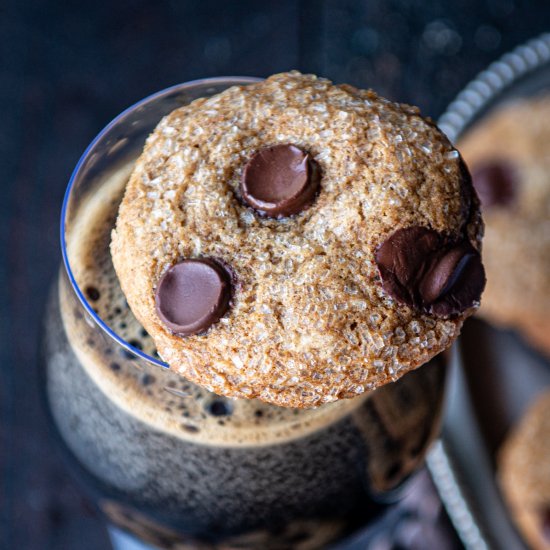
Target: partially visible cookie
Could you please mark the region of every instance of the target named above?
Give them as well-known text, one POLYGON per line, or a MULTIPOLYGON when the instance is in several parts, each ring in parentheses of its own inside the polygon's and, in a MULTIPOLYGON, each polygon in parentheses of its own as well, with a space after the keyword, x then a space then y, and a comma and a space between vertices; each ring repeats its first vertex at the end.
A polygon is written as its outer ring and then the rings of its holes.
POLYGON ((127 186, 112 239, 112 260, 132 311, 155 340, 160 355, 176 371, 213 392, 234 397, 257 398, 282 406, 310 407, 359 394, 401 377, 451 345, 465 318, 477 309, 485 278, 480 256, 482 226, 477 199, 460 155, 431 121, 422 118, 416 108, 389 102, 373 93, 295 72, 276 75, 253 85, 231 88, 216 96, 198 100, 165 116, 149 139, 127 186))
POLYGON ((472 175, 474 184, 480 197, 486 229, 484 240, 484 259, 488 280, 480 315, 497 325, 517 328, 537 347, 550 354, 550 96, 512 102, 502 107, 476 125, 458 144, 472 175))
POLYGON ((498 473, 503 494, 516 524, 532 548, 539 550, 550 550, 550 391, 547 390, 531 405, 522 419, 513 429, 500 451, 498 463, 498 473))

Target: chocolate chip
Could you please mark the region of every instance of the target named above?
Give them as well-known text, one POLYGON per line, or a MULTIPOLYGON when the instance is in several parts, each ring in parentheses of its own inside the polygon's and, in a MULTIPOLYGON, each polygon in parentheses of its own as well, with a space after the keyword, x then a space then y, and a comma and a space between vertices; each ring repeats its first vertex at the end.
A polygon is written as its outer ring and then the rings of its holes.
POLYGON ((435 301, 444 294, 448 288, 452 287, 457 278, 462 271, 463 268, 473 255, 467 251, 467 247, 462 245, 453 248, 442 255, 439 260, 435 262, 421 280, 419 286, 419 290, 424 302, 431 303, 435 301))
POLYGON ((418 301, 416 295, 417 277, 424 269, 424 263, 439 247, 440 238, 437 232, 418 226, 413 226, 408 228, 397 230, 379 247, 376 253, 376 260, 382 280, 384 289, 393 297, 402 303, 414 304, 418 301))
POLYGON ((507 206, 513 203, 516 195, 518 181, 517 174, 517 170, 509 162, 496 160, 477 167, 472 173, 473 183, 483 207, 487 208, 495 206, 507 206))
POLYGON ((187 259, 171 267, 160 280, 156 290, 156 309, 159 316, 164 323, 173 333, 183 336, 187 336, 203 332, 220 319, 227 310, 229 306, 231 291, 230 277, 226 270, 215 262, 207 259, 187 259))
POLYGON ((439 317, 444 317, 459 314, 471 307, 479 300, 485 285, 485 274, 479 253, 468 240, 452 241, 435 231, 421 226, 413 226, 395 231, 378 249, 375 256, 384 290, 399 302, 403 303, 439 317))
POLYGON ((469 244, 461 245, 452 250, 439 261, 438 268, 448 280, 439 295, 431 304, 431 312, 437 316, 444 317, 461 313, 479 301, 486 282, 485 272, 479 252, 469 244))
POLYGON ((279 218, 299 213, 312 203, 317 192, 320 181, 320 171, 318 165, 311 158, 309 154, 290 144, 284 144, 264 148, 259 150, 250 158, 243 171, 240 189, 243 200, 259 212, 269 217, 279 218))

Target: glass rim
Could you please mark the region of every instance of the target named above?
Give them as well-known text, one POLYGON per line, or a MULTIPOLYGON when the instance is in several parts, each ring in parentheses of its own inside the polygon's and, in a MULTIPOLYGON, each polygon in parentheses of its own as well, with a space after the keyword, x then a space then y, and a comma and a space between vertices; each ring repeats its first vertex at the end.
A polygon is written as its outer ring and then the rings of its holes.
POLYGON ((249 84, 262 80, 261 78, 246 76, 220 76, 193 80, 171 86, 149 95, 126 108, 107 124, 94 138, 86 148, 76 164, 70 176, 63 200, 60 219, 60 240, 63 264, 71 286, 81 304, 92 319, 106 334, 125 350, 142 359, 157 366, 168 368, 168 364, 160 359, 155 358, 129 343, 107 324, 96 312, 90 304, 76 280, 69 261, 65 234, 67 213, 73 188, 79 177, 83 166, 95 149, 98 143, 118 124, 128 115, 138 109, 154 101, 160 100, 173 93, 193 86, 212 85, 227 83, 228 85, 249 84))

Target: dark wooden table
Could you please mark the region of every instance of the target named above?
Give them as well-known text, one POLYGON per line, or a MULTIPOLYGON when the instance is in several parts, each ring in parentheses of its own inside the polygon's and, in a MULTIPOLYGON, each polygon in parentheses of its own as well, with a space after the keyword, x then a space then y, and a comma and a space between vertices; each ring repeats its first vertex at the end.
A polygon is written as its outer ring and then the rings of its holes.
POLYGON ((59 263, 58 218, 64 188, 75 163, 89 141, 117 113, 145 95, 175 83, 204 76, 237 74, 262 76, 292 68, 316 72, 333 79, 375 89, 391 98, 419 105, 425 113, 436 118, 467 81, 499 55, 521 42, 549 29, 550 5, 547 0, 442 0, 438 2, 407 0, 276 0, 230 2, 226 0, 125 0, 87 3, 80 0, 3 0, 0 6, 0 151, 1 165, 0 236, 0 366, 0 548, 29 550, 100 549, 108 547, 105 531, 62 464, 48 436, 39 399, 37 376, 37 345, 46 291, 59 263))

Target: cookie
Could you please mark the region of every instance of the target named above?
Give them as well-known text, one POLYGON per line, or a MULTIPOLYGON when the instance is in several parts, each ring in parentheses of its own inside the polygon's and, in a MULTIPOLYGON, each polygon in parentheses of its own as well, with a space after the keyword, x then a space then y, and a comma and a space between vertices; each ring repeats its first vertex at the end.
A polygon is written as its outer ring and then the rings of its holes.
POLYGON ((532 344, 550 354, 550 320, 548 316, 550 309, 550 124, 550 97, 540 97, 507 104, 488 116, 467 133, 458 145, 472 173, 473 181, 481 200, 486 230, 484 240, 484 260, 488 282, 479 314, 495 325, 517 328, 532 344))
POLYGON ((503 494, 515 523, 532 548, 539 550, 550 550, 550 391, 546 390, 529 408, 519 423, 515 426, 505 442, 499 454, 498 465, 498 473, 503 494))
POLYGON ((422 118, 415 107, 396 104, 369 92, 291 71, 248 86, 233 87, 213 97, 200 99, 167 115, 150 136, 127 185, 110 246, 114 265, 131 309, 155 341, 159 354, 175 371, 213 392, 233 397, 256 398, 281 406, 310 407, 357 395, 403 376, 452 344, 465 318, 477 309, 485 278, 479 252, 482 226, 477 200, 461 157, 431 121, 422 118))

